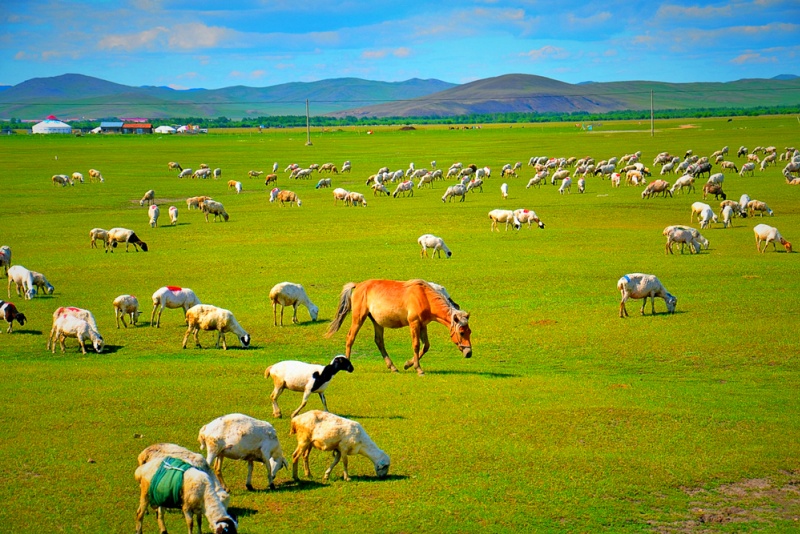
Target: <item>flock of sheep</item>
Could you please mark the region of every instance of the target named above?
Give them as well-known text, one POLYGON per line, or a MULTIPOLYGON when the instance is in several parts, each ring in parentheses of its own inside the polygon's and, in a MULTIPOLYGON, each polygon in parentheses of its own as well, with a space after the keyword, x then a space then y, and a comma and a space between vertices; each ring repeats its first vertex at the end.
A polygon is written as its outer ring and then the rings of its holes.
MULTIPOLYGON (((191 534, 195 519, 200 527, 204 514, 216 533, 237 532, 237 522, 227 511, 230 496, 222 474, 223 457, 248 461, 247 489, 251 489, 253 461, 264 463, 271 488, 278 469, 289 467, 273 426, 242 414, 228 414, 200 428, 198 438, 205 457, 177 445, 160 443, 149 446, 139 456, 135 476, 142 490, 136 516, 138 533, 142 531, 142 519, 149 506, 155 508, 160 529, 164 532, 163 507, 181 507, 191 534), (166 479, 178 485, 177 502, 159 493, 166 479)), ((585 192, 587 177, 609 178, 612 188, 622 184, 643 187, 642 199, 692 192, 696 180, 708 173, 702 196, 722 197, 719 218, 708 203, 693 202, 690 221, 697 215, 701 230, 720 220, 727 229, 735 218, 774 213, 766 204, 743 194, 737 202, 728 199, 722 188, 724 173, 711 174, 712 165, 743 175, 760 163, 762 170, 779 160, 776 147, 740 148, 737 156, 749 158, 741 170, 724 158, 728 151, 727 146, 707 158, 697 158, 688 150, 682 158, 665 153, 657 155, 652 167, 660 165, 659 179, 647 183, 652 171, 640 162, 641 152, 597 162, 593 159, 534 157, 527 162, 535 174, 527 183, 527 188, 559 183, 559 193, 570 194, 573 179, 577 182, 579 194, 585 192), (683 173, 672 186, 664 178, 675 172, 683 173)), ((353 372, 349 358, 338 356, 325 366, 293 361, 280 362, 267 368, 264 377, 273 379, 273 416, 282 417, 277 400, 285 389, 303 393, 302 402, 292 413, 291 434, 297 435, 297 446, 292 456, 294 479, 298 479, 297 465, 302 456, 306 475, 310 476, 308 458, 312 448, 333 452, 334 460, 325 473, 325 481, 341 458, 345 480, 349 479, 347 455, 361 454, 372 460, 378 477, 387 476, 390 458, 373 443, 360 424, 329 413, 324 392, 338 371, 353 372), (325 410, 299 414, 313 393, 318 394, 325 410)), ((199 348, 199 330, 217 331, 216 346, 227 350, 226 334, 233 334, 244 348, 249 346, 251 337, 230 311, 204 303, 188 288, 165 286, 153 293, 150 327, 159 327, 163 310, 182 308, 187 326, 182 345, 185 349, 190 335, 199 348)), ((430 169, 416 169, 413 162, 406 171, 382 168, 366 180, 374 195, 413 196, 415 189, 432 188, 435 181, 453 179, 458 183, 447 186, 442 202, 458 197, 462 203, 470 191, 481 191, 491 175, 491 168, 454 163, 445 174, 432 160, 430 169), (386 186, 397 183, 392 194, 386 186)), ((85 355, 87 343, 99 354, 105 344, 91 311, 63 305, 55 310, 46 348, 55 352, 56 342, 64 353, 66 338, 75 338, 85 355)), ((655 314, 655 298, 664 299, 669 313, 675 312, 677 300, 653 274, 629 273, 618 280, 617 288, 622 294, 618 316, 627 317, 626 300, 643 298, 642 315, 649 297, 655 314)), ((55 289, 42 274, 11 263, 11 248, 0 247, 0 265, 6 269, 9 299, 12 285, 28 301, 40 291, 51 295, 55 289)), ((285 306, 293 307, 292 321, 297 324, 297 307, 303 304, 315 321, 319 312, 300 284, 285 282, 274 286, 268 295, 273 307, 273 323, 278 326, 277 307, 281 307, 280 326, 285 306)), ((102 240, 106 253, 123 243, 146 252, 149 247, 130 229, 90 230, 90 247, 102 240)), ((666 253, 672 253, 674 244, 687 245, 693 254, 709 244, 697 229, 679 225, 665 227, 666 253)), ((532 209, 490 211, 491 231, 498 230, 500 223, 518 230, 525 224, 546 227, 532 209)), ((137 297, 125 294, 112 300, 117 327, 137 324, 140 313, 137 297)), ((222 203, 204 196, 187 198, 187 207, 226 221, 230 219, 222 203)), ((773 227, 761 223, 754 228, 758 252, 764 252, 769 243, 781 243, 789 253, 792 245, 773 227)), ((787 147, 779 158, 788 161, 782 172, 788 184, 800 184, 800 152, 787 147)), ((453 255, 442 238, 427 233, 418 238, 422 256, 453 255)), ((294 179, 310 178, 313 172, 339 174, 337 166, 330 163, 303 168, 293 163, 284 170, 294 179)), ((223 171, 203 165, 195 172, 170 161, 169 169, 178 169, 180 178, 220 178, 223 171)), ((367 200, 362 193, 334 188, 334 204, 367 207, 367 200)), ((24 326, 26 318, 12 302, 0 301, 0 315, 7 321, 10 334, 14 320, 24 326)), ((157 227, 160 214, 153 190, 147 191, 138 204, 148 206, 149 225, 157 227)), ((270 202, 301 206, 302 202, 294 192, 274 188, 270 192, 270 202)), ((53 176, 52 184, 65 186, 84 181, 80 173, 53 176)), ((502 167, 501 177, 518 177, 522 163, 502 167)), ((278 163, 264 181, 267 187, 277 182, 278 163)), ((315 189, 332 188, 332 178, 320 178, 315 189)), ((177 224, 178 208, 169 206, 170 223, 177 224)), ((242 182, 230 180, 227 186, 240 194, 242 182)), ((89 173, 91 181, 105 181, 94 168, 89 173)), ((508 183, 500 185, 501 199, 508 199, 508 183)), ((351 172, 349 160, 342 165, 341 173, 351 172)), ((261 176, 263 171, 249 171, 251 178, 261 176)), ((176 495, 174 485, 161 492, 176 495)))

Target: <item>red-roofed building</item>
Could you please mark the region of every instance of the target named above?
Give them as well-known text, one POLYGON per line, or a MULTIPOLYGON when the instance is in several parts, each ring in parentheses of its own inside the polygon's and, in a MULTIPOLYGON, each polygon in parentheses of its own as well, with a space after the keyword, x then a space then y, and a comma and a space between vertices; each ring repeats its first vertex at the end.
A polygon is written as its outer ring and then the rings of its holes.
POLYGON ((122 134, 153 134, 153 129, 152 124, 148 123, 124 123, 122 126, 122 134))

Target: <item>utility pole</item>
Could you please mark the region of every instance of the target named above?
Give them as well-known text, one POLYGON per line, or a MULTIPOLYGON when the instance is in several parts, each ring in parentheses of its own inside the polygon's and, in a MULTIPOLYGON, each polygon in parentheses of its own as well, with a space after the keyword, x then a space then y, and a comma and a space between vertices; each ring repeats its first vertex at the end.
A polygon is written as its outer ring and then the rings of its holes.
POLYGON ((306 99, 306 108, 307 130, 307 139, 306 146, 312 146, 312 143, 310 137, 310 128, 309 107, 309 101, 310 100, 306 99))
POLYGON ((654 135, 654 119, 653 98, 653 91, 651 88, 650 95, 650 111, 651 111, 650 115, 651 131, 651 137, 655 136, 654 135))

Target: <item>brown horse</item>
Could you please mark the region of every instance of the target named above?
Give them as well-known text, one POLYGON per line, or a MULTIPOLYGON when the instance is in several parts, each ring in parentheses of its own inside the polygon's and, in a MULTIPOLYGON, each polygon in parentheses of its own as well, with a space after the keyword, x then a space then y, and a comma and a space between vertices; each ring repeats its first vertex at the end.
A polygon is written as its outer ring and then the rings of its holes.
POLYGON ((434 320, 448 327, 452 341, 458 346, 465 358, 470 358, 472 354, 468 313, 451 306, 448 300, 423 280, 397 281, 374 279, 358 283, 348 283, 343 287, 337 312, 325 336, 330 337, 337 332, 348 313, 353 312, 352 323, 347 337, 345 354, 349 359, 352 346, 359 331, 368 317, 372 321, 374 328, 374 340, 388 367, 392 372, 398 372, 384 347, 384 329, 409 326, 411 332, 414 357, 405 363, 404 368, 414 367, 419 375, 423 374, 419 361, 429 348, 427 325, 434 320))

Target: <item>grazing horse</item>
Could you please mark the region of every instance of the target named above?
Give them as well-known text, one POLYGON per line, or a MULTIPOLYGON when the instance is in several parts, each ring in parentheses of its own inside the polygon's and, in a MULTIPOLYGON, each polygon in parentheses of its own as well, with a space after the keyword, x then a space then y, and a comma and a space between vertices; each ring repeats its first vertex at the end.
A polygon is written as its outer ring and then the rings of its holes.
POLYGON ((419 375, 424 374, 418 361, 430 348, 426 326, 433 320, 449 327, 451 340, 458 346, 465 358, 470 358, 472 354, 468 313, 455 308, 438 292, 423 280, 397 281, 374 279, 358 283, 348 283, 343 288, 338 309, 325 337, 330 337, 338 330, 349 312, 353 312, 352 323, 347 336, 345 356, 349 359, 352 346, 359 331, 368 317, 372 321, 374 328, 374 340, 388 367, 392 372, 398 372, 384 347, 384 329, 409 326, 411 332, 414 357, 405 363, 404 369, 414 367, 419 375))

